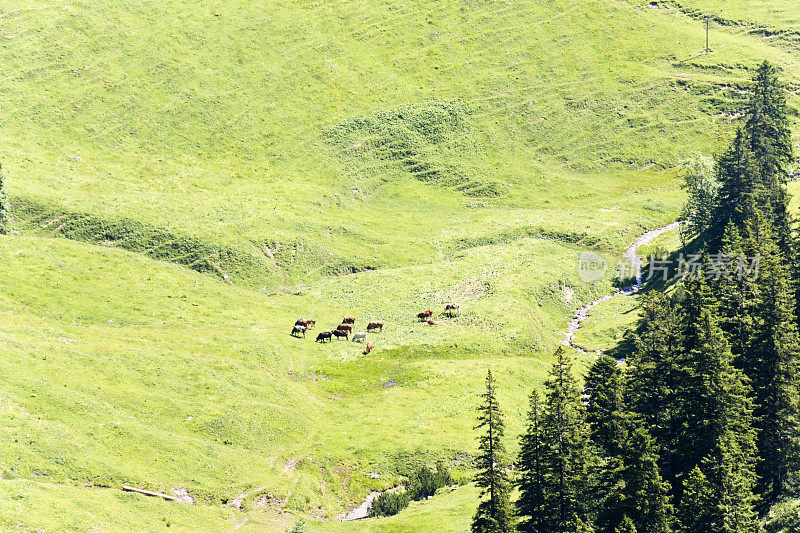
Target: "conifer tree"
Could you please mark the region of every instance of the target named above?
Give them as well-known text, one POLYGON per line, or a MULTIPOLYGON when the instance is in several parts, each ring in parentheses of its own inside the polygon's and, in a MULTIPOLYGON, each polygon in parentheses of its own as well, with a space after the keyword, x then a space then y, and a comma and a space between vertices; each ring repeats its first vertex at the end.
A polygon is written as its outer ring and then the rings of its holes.
POLYGON ((510 483, 506 469, 505 449, 502 440, 504 429, 503 417, 498 405, 495 392, 495 384, 490 369, 486 379, 486 390, 481 396, 483 401, 479 409, 478 424, 475 429, 483 429, 484 433, 479 438, 479 454, 476 460, 477 472, 474 483, 479 487, 482 500, 479 504, 472 523, 472 533, 505 533, 513 530, 511 507, 509 500, 510 483))
POLYGON ((677 511, 677 530, 683 533, 707 533, 715 531, 714 526, 712 489, 710 484, 700 468, 696 466, 691 470, 684 483, 683 496, 677 511))
POLYGON ((757 255, 757 251, 752 248, 752 240, 748 239, 746 244, 741 238, 739 230, 732 223, 727 226, 722 242, 721 257, 729 257, 728 273, 712 283, 719 305, 720 326, 725 333, 731 349, 734 363, 737 367, 742 368, 742 360, 752 343, 752 336, 756 329, 754 322, 754 310, 757 304, 758 287, 754 275, 745 275, 741 270, 752 268, 749 259, 757 255))
MULTIPOLYGON (((686 381, 683 391, 682 417, 684 432, 680 439, 681 472, 689 473, 699 465, 711 490, 706 496, 712 508, 707 511, 716 531, 735 532, 753 531, 756 525, 753 492, 755 481, 755 432, 752 426, 752 404, 749 397, 750 390, 741 371, 732 365, 729 347, 715 319, 712 306, 699 308, 700 316, 694 319, 695 338, 693 346, 687 347, 685 363, 686 369, 686 381)), ((702 291, 703 282, 699 281, 689 290, 702 291)), ((686 313, 690 320, 693 313, 686 313)))
POLYGON ((585 378, 584 391, 586 406, 586 420, 590 429, 590 437, 592 441, 605 456, 615 456, 619 454, 623 439, 622 384, 622 373, 615 359, 604 354, 593 362, 585 378))
POLYGON ((517 526, 518 531, 534 533, 542 531, 545 526, 544 521, 544 491, 546 470, 545 469, 546 450, 542 422, 542 408, 538 392, 534 389, 530 397, 530 405, 525 433, 520 438, 520 452, 517 467, 520 476, 518 483, 520 494, 516 504, 516 513, 520 520, 517 526))
POLYGON ((640 533, 666 533, 670 531, 671 515, 672 511, 668 496, 669 485, 661 479, 657 462, 658 458, 653 441, 641 424, 634 420, 627 420, 625 441, 619 450, 619 456, 611 458, 607 464, 613 466, 603 471, 601 484, 606 489, 597 520, 597 524, 601 531, 614 531, 624 526, 626 518, 640 533))
POLYGON ((747 120, 745 128, 749 141, 750 149, 758 163, 762 184, 769 190, 776 189, 786 183, 787 174, 787 164, 793 160, 793 152, 785 87, 779 81, 777 69, 766 60, 759 67, 753 82, 750 99, 746 111, 747 120))
POLYGON ((798 404, 797 367, 800 356, 800 346, 788 272, 775 244, 766 236, 761 247, 761 262, 758 280, 759 297, 753 319, 756 326, 751 344, 742 360, 745 371, 751 378, 755 401, 755 424, 759 431, 757 442, 760 460, 757 467, 759 478, 759 490, 767 503, 775 501, 789 489, 787 485, 797 470, 798 443, 800 443, 800 417, 798 404))
POLYGON ((632 520, 626 515, 625 515, 619 526, 614 529, 614 533, 637 533, 637 530, 632 520))
POLYGON ((718 242, 727 226, 732 223, 739 231, 743 231, 759 203, 763 203, 764 191, 758 175, 758 169, 749 145, 745 131, 740 128, 729 148, 717 161, 717 179, 720 185, 717 203, 717 207, 712 228, 711 242, 718 242))
POLYGON ((546 447, 545 452, 544 498, 541 533, 553 532, 558 533, 574 531, 580 527, 587 527, 592 523, 590 504, 587 497, 591 489, 590 469, 593 462, 587 426, 585 422, 579 389, 571 367, 571 361, 564 348, 560 346, 555 354, 556 360, 545 383, 546 395, 542 418, 543 439, 546 447))
POLYGON ((675 297, 657 292, 645 296, 642 306, 640 325, 636 338, 637 349, 628 362, 625 380, 625 401, 629 409, 641 419, 648 432, 655 440, 662 476, 675 489, 680 485, 676 478, 677 464, 680 458, 677 449, 681 426, 679 418, 681 371, 679 364, 683 349, 682 326, 675 297))

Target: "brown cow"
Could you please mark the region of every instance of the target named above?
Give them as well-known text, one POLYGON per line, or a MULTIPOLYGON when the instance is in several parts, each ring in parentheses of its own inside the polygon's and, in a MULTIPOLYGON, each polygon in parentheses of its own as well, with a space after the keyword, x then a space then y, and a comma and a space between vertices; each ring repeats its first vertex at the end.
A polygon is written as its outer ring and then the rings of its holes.
POLYGON ((332 339, 332 332, 328 331, 326 331, 318 334, 316 338, 315 342, 320 342, 324 343, 327 339, 327 341, 331 341, 332 339))
POLYGON ((355 324, 356 319, 355 318, 351 316, 346 316, 342 321, 342 323, 347 324, 355 324))
POLYGON ((336 329, 338 330, 352 332, 353 329, 352 325, 344 323, 342 324, 340 324, 336 329))
POLYGON ((428 309, 428 310, 421 312, 416 315, 418 319, 424 321, 430 318, 433 314, 432 310, 428 309))
POLYGON ((303 325, 295 325, 292 330, 291 335, 297 337, 298 337, 301 333, 304 339, 305 337, 307 327, 303 325))
POLYGON ((366 348, 363 354, 366 355, 370 353, 373 346, 373 344, 372 342, 368 342, 366 346, 366 348))
POLYGON ((367 328, 367 332, 376 329, 381 332, 384 326, 384 322, 382 321, 373 321, 368 324, 367 328))
POLYGON ((338 339, 337 340, 343 337, 344 337, 346 341, 348 338, 348 332, 346 331, 340 330, 338 329, 331 332, 333 336, 334 336, 338 339))
POLYGON ((304 326, 308 329, 312 329, 315 324, 316 323, 314 319, 303 319, 301 318, 296 321, 295 325, 298 326, 304 326))
POLYGON ((455 312, 456 313, 460 311, 460 304, 456 303, 447 303, 445 307, 445 312, 452 316, 455 312))
POLYGON ((442 322, 431 320, 433 319, 429 319, 425 322, 429 325, 438 325, 442 322))

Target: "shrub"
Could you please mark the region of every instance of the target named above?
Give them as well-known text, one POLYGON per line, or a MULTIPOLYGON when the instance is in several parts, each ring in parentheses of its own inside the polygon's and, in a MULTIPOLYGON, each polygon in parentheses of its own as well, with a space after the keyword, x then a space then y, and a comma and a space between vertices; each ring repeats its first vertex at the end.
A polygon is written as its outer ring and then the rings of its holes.
POLYGON ((444 462, 440 461, 436 463, 436 472, 424 465, 416 469, 409 479, 409 492, 412 499, 417 500, 424 499, 435 494, 436 490, 442 487, 452 484, 452 477, 444 462))
POLYGON ((296 521, 291 529, 287 530, 290 533, 306 533, 307 531, 306 525, 303 519, 301 518, 296 521))
POLYGON ((393 516, 408 506, 410 501, 409 492, 384 492, 374 499, 371 504, 368 512, 370 516, 393 516))

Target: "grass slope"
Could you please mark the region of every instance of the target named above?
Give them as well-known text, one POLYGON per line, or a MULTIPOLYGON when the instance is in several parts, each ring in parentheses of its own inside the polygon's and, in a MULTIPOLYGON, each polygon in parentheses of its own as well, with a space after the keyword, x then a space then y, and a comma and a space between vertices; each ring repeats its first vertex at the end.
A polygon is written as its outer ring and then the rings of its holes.
MULTIPOLYGON (((245 2, 0 1, 0 54, 7 71, 0 81, 4 172, 13 202, 14 236, 0 238, 0 438, 0 515, 23 528, 124 528, 127 523, 159 528, 167 520, 184 529, 283 528, 297 512, 314 519, 332 519, 370 490, 391 486, 413 463, 444 457, 465 467, 474 451, 473 410, 487 365, 498 374, 510 441, 520 431, 528 392, 545 377, 551 350, 575 307, 611 289, 607 282, 592 286, 579 282, 574 261, 583 248, 617 253, 639 233, 674 219, 681 201, 674 164, 696 150, 712 152, 728 137, 751 68, 766 57, 779 65, 794 88, 800 75, 797 51, 784 40, 727 26, 715 33, 714 54, 700 55, 705 32, 688 5, 661 9, 640 1, 594 0, 542 2, 272 2, 269 8, 245 2), (320 344, 287 336, 297 316, 314 316, 327 329, 346 314, 388 321, 369 358, 353 343, 320 344), (185 488, 199 501, 188 510, 116 491, 123 482, 160 491, 185 488), (433 327, 415 322, 414 313, 452 300, 462 302, 462 314, 433 327), (225 506, 243 493, 242 511, 225 506)), ((351 524, 313 523, 312 527, 396 531, 467 525, 475 500, 467 486, 411 508, 395 518, 351 524)), ((761 10, 733 1, 741 18, 792 30, 791 9, 761 10)), ((608 330, 591 342, 608 343, 608 330)))
MULTIPOLYGON (((686 147, 712 149, 714 134, 728 130, 724 113, 736 106, 737 92, 718 90, 747 79, 748 67, 765 56, 796 72, 795 57, 762 41, 722 33, 719 53, 704 58, 696 55, 703 29, 691 19, 640 11, 636 5, 607 1, 557 2, 400 4, 396 2, 276 3, 268 10, 242 2, 84 2, 0 3, 5 38, 0 53, 10 74, 0 81, 1 109, 8 118, 1 133, 11 194, 28 204, 55 204, 68 213, 88 213, 107 221, 134 220, 260 257, 279 246, 292 257, 277 262, 294 280, 317 268, 388 266, 433 260, 462 236, 452 228, 472 228, 482 236, 526 226, 590 234, 619 244, 632 237, 642 218, 632 214, 634 230, 606 235, 596 204, 631 192, 640 167, 667 168, 685 156, 686 147), (375 129, 350 129, 347 147, 332 141, 330 135, 360 118, 383 123, 407 109, 428 110, 454 101, 463 116, 411 145, 403 121, 380 129, 379 142, 411 147, 402 164, 374 155, 375 129), (481 200, 416 179, 422 167, 500 192, 481 200), (353 154, 345 148, 361 143, 366 154, 353 154)), ((637 198, 632 203, 607 207, 630 211, 637 198)))

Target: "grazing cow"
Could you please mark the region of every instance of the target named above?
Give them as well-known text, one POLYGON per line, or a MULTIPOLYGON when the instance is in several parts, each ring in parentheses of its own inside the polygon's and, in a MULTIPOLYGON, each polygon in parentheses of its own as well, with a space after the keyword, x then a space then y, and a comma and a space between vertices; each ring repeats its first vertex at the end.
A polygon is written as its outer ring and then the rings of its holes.
POLYGON ((324 343, 327 339, 327 341, 331 341, 332 339, 332 332, 330 331, 326 331, 318 334, 316 338, 315 342, 320 342, 324 343))
POLYGON ((431 319, 429 319, 425 322, 429 325, 439 325, 440 323, 439 321, 435 321, 431 319))
POLYGON ((373 344, 372 342, 368 342, 366 346, 366 348, 363 354, 366 355, 370 353, 373 346, 373 344))
POLYGON ((347 324, 355 324, 356 319, 355 318, 351 316, 346 316, 342 321, 342 323, 347 324))
POLYGON ((295 325, 292 330, 291 335, 297 337, 301 335, 301 333, 304 339, 305 337, 307 327, 302 325, 295 325))
POLYGON ((380 321, 373 321, 368 324, 367 328, 367 332, 369 332, 372 330, 376 330, 381 331, 384 326, 384 322, 380 321))
POLYGON ((352 332, 353 329, 352 325, 344 323, 342 324, 340 324, 336 329, 338 330, 352 332))
POLYGON ((452 316, 454 314, 460 311, 460 304, 456 303, 447 303, 445 307, 445 312, 452 316))
POLYGON ((424 321, 430 318, 433 314, 432 310, 428 309, 428 310, 421 312, 416 315, 418 319, 424 321))
POLYGON ((346 341, 348 338, 348 332, 346 331, 340 330, 338 329, 331 332, 333 336, 334 336, 338 339, 337 340, 343 337, 344 337, 346 341))
POLYGON ((366 341, 366 332, 357 332, 352 334, 352 342, 362 342, 366 341))
POLYGON ((304 326, 308 329, 312 329, 315 324, 315 320, 311 319, 298 319, 295 324, 297 326, 304 326))

